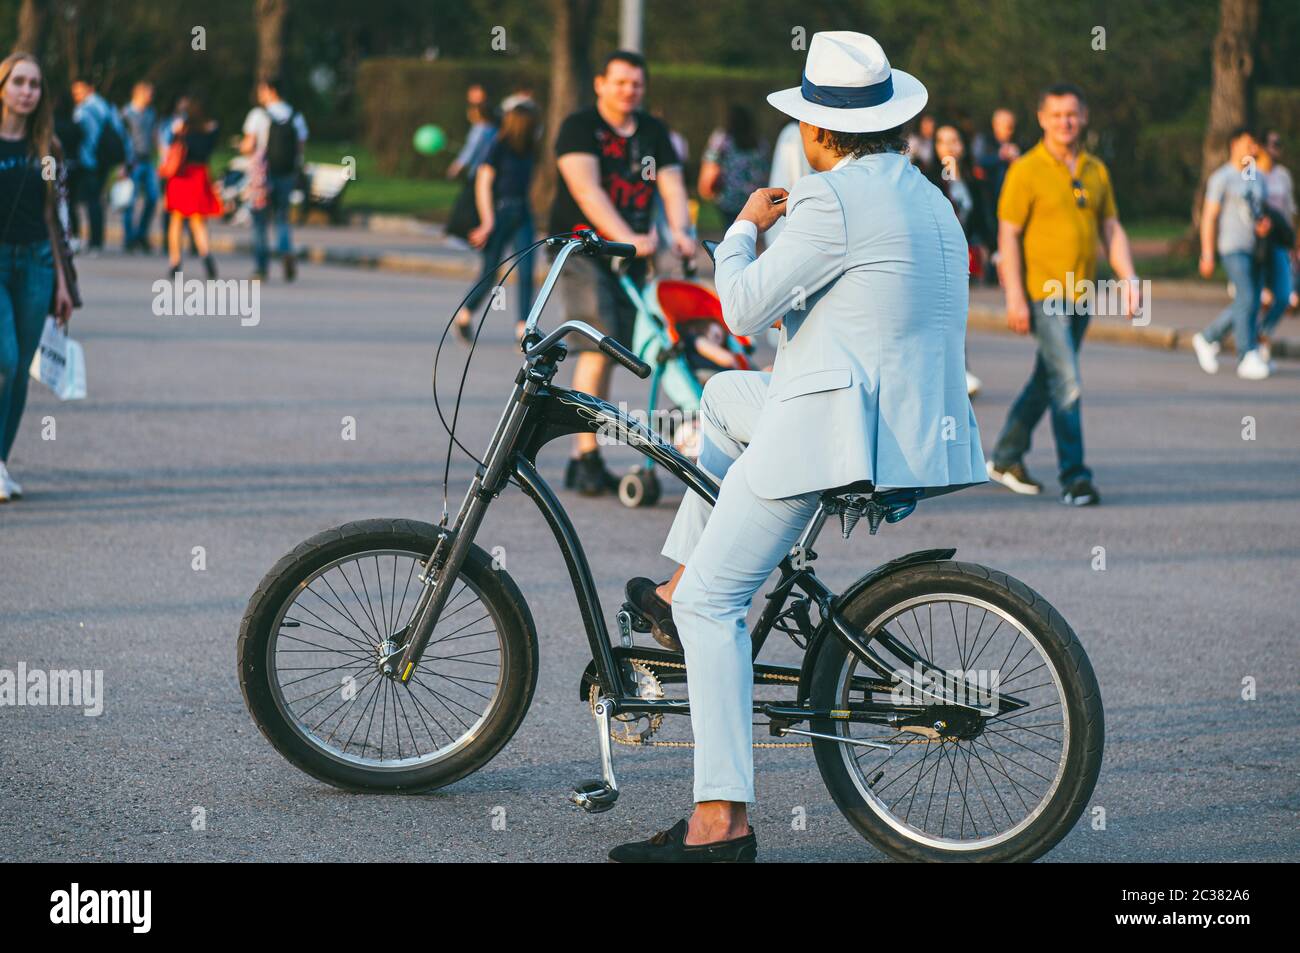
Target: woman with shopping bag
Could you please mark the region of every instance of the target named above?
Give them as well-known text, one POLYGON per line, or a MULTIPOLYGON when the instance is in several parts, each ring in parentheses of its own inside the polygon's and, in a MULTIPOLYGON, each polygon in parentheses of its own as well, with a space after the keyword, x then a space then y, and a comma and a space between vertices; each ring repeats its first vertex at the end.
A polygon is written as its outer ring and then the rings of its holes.
POLYGON ((81 306, 66 233, 66 177, 62 149, 52 130, 52 112, 39 62, 30 54, 18 52, 0 62, 0 504, 22 496, 22 488, 9 473, 8 462, 26 403, 30 365, 38 347, 48 313, 65 329, 73 308, 81 306))

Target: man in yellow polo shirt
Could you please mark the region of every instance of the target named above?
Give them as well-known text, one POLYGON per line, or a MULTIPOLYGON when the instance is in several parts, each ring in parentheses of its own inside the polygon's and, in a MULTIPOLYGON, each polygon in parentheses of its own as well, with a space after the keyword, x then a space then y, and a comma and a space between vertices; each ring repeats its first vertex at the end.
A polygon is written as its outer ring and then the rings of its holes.
POLYGON ((1070 84, 1050 86, 1038 99, 1038 120, 1044 135, 1039 144, 1011 165, 998 202, 1000 270, 1007 303, 1008 324, 1017 334, 1033 333, 1038 349, 1032 375, 1013 405, 987 464, 990 478, 1021 494, 1038 494, 1043 488, 1023 467, 1034 428, 1050 406, 1063 502, 1075 506, 1095 505, 1101 501, 1084 460, 1078 352, 1094 305, 1111 297, 1099 294, 1095 284, 1098 239, 1105 243, 1110 264, 1120 280, 1126 280, 1122 305, 1130 316, 1138 311, 1140 300, 1127 237, 1119 221, 1109 174, 1101 160, 1081 149, 1082 130, 1087 121, 1087 108, 1082 92, 1070 84))

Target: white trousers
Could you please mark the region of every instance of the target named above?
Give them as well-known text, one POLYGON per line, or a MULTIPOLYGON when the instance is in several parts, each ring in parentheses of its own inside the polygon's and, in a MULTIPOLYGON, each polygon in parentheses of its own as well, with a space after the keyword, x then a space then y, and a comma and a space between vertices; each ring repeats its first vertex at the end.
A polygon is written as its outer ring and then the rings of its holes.
POLYGON ((705 386, 700 413, 700 466, 721 483, 716 506, 690 491, 684 496, 661 553, 686 567, 673 596, 672 613, 688 664, 688 690, 694 739, 694 801, 754 802, 752 739, 753 670, 751 637, 745 620, 753 597, 794 544, 813 515, 820 493, 814 492, 772 501, 754 495, 745 477, 745 448, 750 440, 766 396, 769 374, 751 371, 727 371, 714 375, 705 386))

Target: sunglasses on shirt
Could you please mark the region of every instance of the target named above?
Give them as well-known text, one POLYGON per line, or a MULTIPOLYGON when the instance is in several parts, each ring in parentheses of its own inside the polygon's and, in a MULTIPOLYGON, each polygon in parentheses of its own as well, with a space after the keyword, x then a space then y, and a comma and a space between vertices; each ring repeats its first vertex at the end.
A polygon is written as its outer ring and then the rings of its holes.
POLYGON ((1082 183, 1078 178, 1073 178, 1071 182, 1073 192, 1078 209, 1087 209, 1087 193, 1082 183))

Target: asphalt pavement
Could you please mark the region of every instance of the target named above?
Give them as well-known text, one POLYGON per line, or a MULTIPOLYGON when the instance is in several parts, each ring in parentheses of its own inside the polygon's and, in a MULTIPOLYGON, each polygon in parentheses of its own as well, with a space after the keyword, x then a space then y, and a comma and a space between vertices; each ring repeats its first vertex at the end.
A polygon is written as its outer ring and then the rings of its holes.
MULTIPOLYGON (((537 696, 516 738, 482 771, 436 793, 411 797, 349 795, 307 777, 282 760, 252 724, 239 692, 234 650, 242 608, 267 568, 306 536, 348 520, 385 515, 437 521, 447 443, 429 397, 434 349, 449 311, 464 290, 461 281, 308 265, 294 287, 273 280, 261 289, 259 322, 245 326, 238 317, 157 317, 151 308, 161 260, 109 256, 80 263, 87 306, 72 325, 87 354, 89 399, 63 405, 36 383, 10 466, 27 497, 0 508, 0 668, 103 670, 103 714, 56 707, 0 707, 0 858, 7 860, 370 860, 601 861, 610 845, 668 827, 690 807, 690 751, 615 749, 623 796, 614 812, 588 817, 564 800, 571 783, 596 775, 596 731, 576 688, 589 654, 563 560, 541 516, 521 493, 495 501, 479 542, 504 547, 508 569, 529 601, 542 643, 537 696), (345 418, 354 418, 356 440, 343 440, 345 418)), ((926 503, 904 522, 842 542, 832 530, 822 537, 818 572, 838 586, 911 549, 954 545, 960 558, 1009 571, 1048 597, 1076 629, 1095 666, 1106 707, 1106 759, 1089 811, 1048 860, 1300 860, 1300 648, 1296 623, 1300 558, 1300 364, 1281 362, 1277 376, 1260 384, 1202 374, 1188 353, 1087 344, 1083 364, 1087 450, 1105 503, 1083 511, 985 486, 926 503)), ((833 807, 807 749, 756 753, 760 860, 882 862, 833 807)), ((610 623, 627 577, 667 572, 658 550, 675 510, 677 487, 654 509, 563 495, 589 555, 610 623)), ((519 358, 510 341, 511 314, 485 330, 467 381, 460 435, 470 448, 483 444, 501 409, 519 358)), ((975 405, 987 451, 1033 359, 1027 340, 972 334, 968 360, 986 386, 975 405)), ((1045 422, 1027 465, 1051 487, 1055 458, 1045 422)), ((443 353, 442 393, 450 395, 466 349, 452 341, 443 353)), ((644 384, 618 371, 613 399, 643 406, 644 384)), ((557 482, 568 448, 559 440, 542 454, 543 473, 557 482)), ((472 471, 459 455, 451 466, 453 509, 472 471)), ((773 638, 774 659, 794 660, 795 649, 773 638)), ((241 277, 247 259, 227 259, 222 268, 241 277)), ((608 459, 629 467, 635 456, 619 448, 608 459)))

